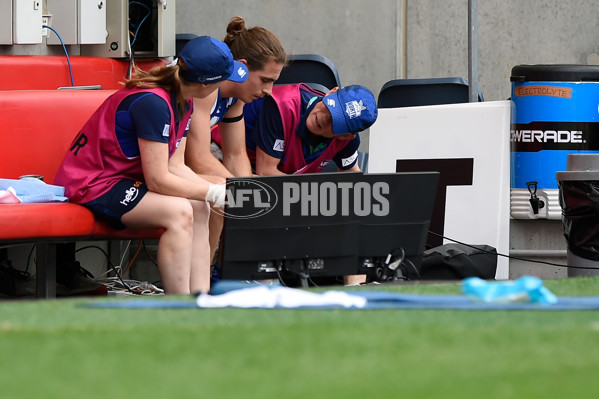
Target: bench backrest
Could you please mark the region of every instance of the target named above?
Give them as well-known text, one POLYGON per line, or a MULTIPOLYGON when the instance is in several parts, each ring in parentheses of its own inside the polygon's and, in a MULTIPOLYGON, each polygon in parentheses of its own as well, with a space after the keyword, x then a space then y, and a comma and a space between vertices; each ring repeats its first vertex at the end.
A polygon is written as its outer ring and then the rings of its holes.
POLYGON ((30 174, 42 175, 46 183, 52 184, 56 173, 71 143, 80 129, 91 115, 114 90, 70 90, 66 91, 50 90, 17 90, 13 91, 0 91, 0 177, 14 179, 30 174))
MULTIPOLYGON (((71 80, 69 66, 66 56, 36 55, 0 55, 0 81, 0 90, 55 90, 59 87, 66 87, 71 86, 71 80)), ((102 89, 117 89, 121 87, 127 75, 129 67, 129 61, 101 57, 85 56, 69 56, 75 86, 100 85, 102 89)), ((155 66, 167 64, 165 59, 140 59, 135 64, 142 69, 148 71, 155 66)))

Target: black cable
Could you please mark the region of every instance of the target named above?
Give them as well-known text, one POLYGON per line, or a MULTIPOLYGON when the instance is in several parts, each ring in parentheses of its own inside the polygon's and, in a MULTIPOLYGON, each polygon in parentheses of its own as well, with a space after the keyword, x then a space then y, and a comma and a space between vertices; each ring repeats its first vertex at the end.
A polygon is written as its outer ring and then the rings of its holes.
POLYGON ((376 279, 379 281, 393 281, 401 279, 406 281, 408 276, 403 276, 401 266, 406 258, 405 251, 402 247, 394 247, 383 260, 381 260, 379 265, 376 269, 376 279))
POLYGON ((410 259, 407 258, 403 261, 410 264, 412 268, 415 272, 418 280, 420 280, 422 279, 420 274, 418 270, 414 264, 410 259))
POLYGON ((312 279, 310 275, 308 273, 307 276, 307 281, 313 285, 313 287, 318 288, 320 288, 312 279))
POLYGON ((32 257, 32 255, 35 249, 36 249, 36 245, 35 242, 32 246, 31 250, 30 250, 28 255, 27 262, 25 270, 25 272, 28 272, 32 257))
POLYGON ((277 271, 276 271, 278 278, 279 282, 282 286, 287 287, 287 284, 285 283, 281 274, 281 268, 279 267, 277 267, 277 271))
POLYGON ((128 80, 132 78, 132 75, 134 63, 134 58, 135 56, 134 51, 131 47, 130 54, 128 68, 126 76, 126 80, 128 80))
POLYGON ((98 246, 94 245, 88 245, 90 246, 85 246, 75 250, 75 254, 76 253, 82 250, 87 249, 93 248, 99 250, 103 253, 106 258, 107 262, 110 267, 115 273, 118 278, 123 285, 129 292, 133 294, 134 293, 129 286, 124 281, 122 277, 115 267, 111 261, 109 256, 104 249, 98 246))
POLYGON ((435 232, 429 231, 429 233, 438 237, 472 248, 489 254, 522 261, 541 264, 545 264, 551 266, 559 267, 576 269, 580 269, 597 270, 597 267, 574 266, 554 263, 550 262, 530 259, 519 257, 502 254, 501 253, 488 251, 480 247, 472 245, 453 239, 444 236, 435 232))

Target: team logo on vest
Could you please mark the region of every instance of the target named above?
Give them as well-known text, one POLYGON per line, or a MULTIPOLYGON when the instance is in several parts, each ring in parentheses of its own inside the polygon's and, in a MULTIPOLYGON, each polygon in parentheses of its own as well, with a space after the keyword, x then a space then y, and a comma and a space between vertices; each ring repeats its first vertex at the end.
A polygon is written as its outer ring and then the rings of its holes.
POLYGON ((366 108, 363 104, 362 100, 359 101, 353 100, 351 101, 346 103, 346 108, 345 110, 350 119, 354 119, 355 118, 360 117, 362 111, 367 109, 366 108))
POLYGON ((354 154, 347 158, 342 158, 342 166, 344 167, 349 166, 354 163, 354 162, 358 156, 358 152, 356 151, 354 154))
POLYGON ((334 99, 330 98, 327 99, 327 104, 332 107, 335 107, 336 105, 336 103, 334 99))
POLYGON ((284 152, 285 144, 284 140, 278 139, 276 139, 273 146, 273 150, 282 152, 283 150, 284 152))

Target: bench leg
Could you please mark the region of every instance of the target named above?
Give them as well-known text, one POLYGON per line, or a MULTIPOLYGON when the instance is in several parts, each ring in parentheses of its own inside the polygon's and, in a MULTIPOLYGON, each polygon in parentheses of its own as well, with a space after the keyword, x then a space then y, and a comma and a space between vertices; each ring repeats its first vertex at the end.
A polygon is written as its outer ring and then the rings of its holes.
POLYGON ((56 244, 46 243, 36 243, 36 294, 37 298, 49 299, 50 298, 56 298, 56 244))

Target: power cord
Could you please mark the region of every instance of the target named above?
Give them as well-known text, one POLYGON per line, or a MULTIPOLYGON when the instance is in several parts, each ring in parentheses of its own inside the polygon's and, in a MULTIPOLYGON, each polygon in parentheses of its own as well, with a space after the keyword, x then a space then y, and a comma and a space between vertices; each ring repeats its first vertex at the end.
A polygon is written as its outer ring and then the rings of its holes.
POLYGON ((155 260, 150 252, 147 247, 144 240, 142 240, 142 245, 145 253, 147 257, 154 265, 158 267, 158 263, 157 260, 155 260))
POLYGON ((63 40, 57 31, 53 28, 47 25, 42 25, 42 28, 46 28, 50 30, 56 34, 61 43, 66 56, 70 74, 71 86, 75 86, 73 76, 72 68, 68 52, 65 45, 63 40))
POLYGON ((93 248, 98 250, 102 252, 104 255, 110 268, 114 271, 117 277, 120 281, 124 288, 125 287, 129 292, 133 293, 133 292, 130 287, 126 284, 118 270, 110 260, 110 258, 104 249, 98 246, 94 245, 89 245, 91 246, 85 246, 75 250, 75 253, 80 252, 80 251, 93 248))
POLYGON ((396 247, 390 252, 375 270, 376 280, 379 281, 388 281, 409 280, 409 273, 407 266, 413 271, 419 281, 421 277, 418 269, 411 260, 406 257, 405 250, 401 247, 396 247), (406 275, 403 274, 405 269, 406 275))
MULTIPOLYGON (((139 30, 145 21, 151 14, 151 9, 147 5, 140 2, 134 1, 130 1, 128 6, 134 5, 138 5, 146 9, 147 13, 142 19, 136 27, 130 26, 136 30, 133 32, 129 32, 129 35, 127 37, 127 48, 129 55, 129 63, 127 72, 126 79, 131 79, 133 73, 133 69, 135 64, 135 52, 133 48, 138 36, 139 30), (131 36, 133 36, 133 40, 131 40, 131 36)), ((134 24, 130 21, 130 25, 134 24)))
POLYGON ((25 272, 28 273, 29 268, 33 254, 33 253, 36 248, 36 244, 33 244, 30 251, 29 252, 27 260, 27 263, 25 268, 25 272))
MULTIPOLYGON (((122 292, 123 294, 138 295, 164 295, 164 290, 151 283, 144 281, 140 281, 129 279, 124 279, 121 275, 125 273, 119 272, 121 265, 117 266, 113 265, 109 258, 108 254, 99 246, 91 245, 77 249, 75 252, 77 252, 85 249, 94 248, 101 251, 106 257, 108 264, 115 273, 116 277, 111 277, 97 278, 94 280, 108 287, 111 292, 122 292)), ((141 240, 134 258, 137 256, 142 246, 142 240, 141 240)), ((121 260, 121 264, 124 258, 124 254, 121 260)), ((130 241, 127 246, 128 249, 130 241)))
MULTIPOLYGON (((136 260, 142 248, 142 246, 143 240, 139 240, 139 243, 137 248, 136 251, 133 256, 130 260, 126 268, 123 270, 122 275, 125 276, 126 274, 130 269, 136 260)), ((121 266, 123 263, 124 257, 124 253, 121 259, 121 266)))
POLYGON ((130 1, 129 3, 130 7, 132 5, 138 5, 144 7, 147 11, 147 13, 139 23, 135 29, 135 31, 133 34, 133 39, 130 44, 131 48, 134 46, 140 28, 148 17, 150 16, 152 11, 151 10, 147 5, 137 1, 130 1))
POLYGON ((578 269, 583 269, 596 270, 596 267, 576 266, 560 264, 545 261, 537 260, 530 259, 497 253, 486 250, 477 246, 472 245, 453 239, 431 231, 429 231, 429 234, 463 245, 486 253, 503 257, 510 259, 518 260, 528 262, 548 265, 551 266, 567 268, 578 269))

